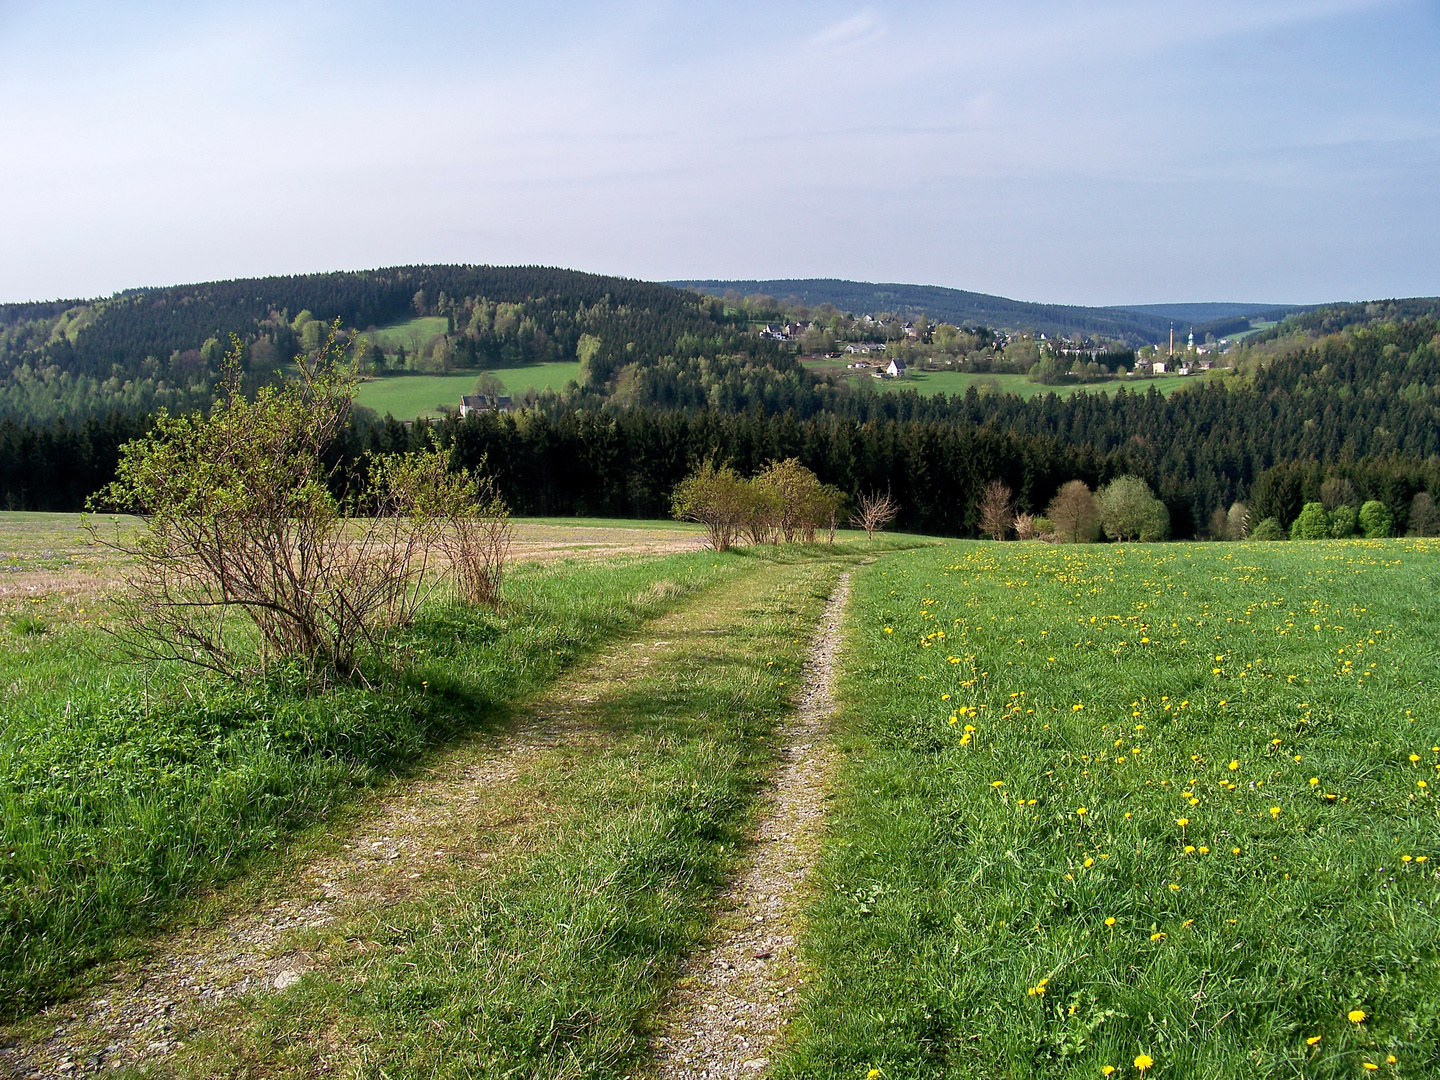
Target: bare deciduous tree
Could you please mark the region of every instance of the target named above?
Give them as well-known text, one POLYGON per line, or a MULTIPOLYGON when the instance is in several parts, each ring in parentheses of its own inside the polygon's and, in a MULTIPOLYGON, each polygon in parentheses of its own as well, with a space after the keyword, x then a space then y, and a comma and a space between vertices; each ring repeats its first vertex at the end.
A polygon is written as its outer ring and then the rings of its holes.
POLYGON ((1046 516, 1052 521, 1056 537, 1061 542, 1074 543, 1093 542, 1099 535, 1099 515, 1092 492, 1082 480, 1071 480, 1061 487, 1047 509, 1046 516))
POLYGON ((851 522, 865 531, 868 540, 873 540, 874 534, 895 520, 898 515, 899 505, 889 493, 872 492, 861 495, 856 512, 852 515, 851 522))
POLYGON ((985 486, 979 505, 980 519, 980 531, 995 540, 1003 540, 1011 528, 1014 520, 1014 510, 1011 489, 1000 480, 993 480, 985 486))
POLYGON ((1033 539, 1036 534, 1036 519, 1034 515, 1029 513, 1018 513, 1012 523, 1017 539, 1023 541, 1033 539))

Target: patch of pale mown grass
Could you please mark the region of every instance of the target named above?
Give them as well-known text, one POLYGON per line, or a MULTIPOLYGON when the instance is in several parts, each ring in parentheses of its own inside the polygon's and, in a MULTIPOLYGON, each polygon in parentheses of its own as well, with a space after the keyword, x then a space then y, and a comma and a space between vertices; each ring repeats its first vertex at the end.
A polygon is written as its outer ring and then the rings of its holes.
POLYGON ((456 733, 504 725, 509 707, 614 636, 633 629, 689 596, 750 568, 750 561, 704 554, 520 567, 507 582, 507 601, 497 613, 440 602, 426 608, 405 642, 410 662, 404 677, 380 680, 373 691, 347 685, 318 693, 279 673, 267 682, 241 686, 164 667, 153 671, 124 663, 114 640, 84 618, 51 619, 49 605, 31 606, 0 630, 0 686, 6 691, 0 722, 0 916, 0 1012, 15 1016, 56 995, 77 971, 114 951, 124 935, 152 926, 178 896, 233 875, 254 855, 271 849, 286 832, 326 816, 350 791, 383 782, 456 733))
POLYGON ((803 948, 816 978, 777 1076, 882 1077, 1277 1077, 1430 1076, 1440 1073, 1440 866, 1440 719, 1436 710, 1439 543, 1422 541, 1057 547, 968 543, 893 557, 857 576, 842 694, 849 765, 844 771, 803 948))

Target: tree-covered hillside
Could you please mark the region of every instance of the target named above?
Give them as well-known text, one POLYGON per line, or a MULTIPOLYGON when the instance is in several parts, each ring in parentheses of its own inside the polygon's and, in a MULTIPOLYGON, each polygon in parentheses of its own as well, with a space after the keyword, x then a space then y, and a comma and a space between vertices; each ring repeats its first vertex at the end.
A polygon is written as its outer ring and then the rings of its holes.
POLYGON ((679 281, 669 283, 713 295, 765 295, 813 307, 829 304, 842 310, 857 312, 893 312, 927 316, 933 321, 1044 334, 1053 337, 1102 337, 1134 347, 1166 340, 1172 327, 1183 337, 1193 328, 1226 317, 1248 314, 1280 316, 1297 309, 1261 304, 1158 305, 1153 307, 1091 307, 1024 302, 991 295, 927 285, 858 282, 840 279, 775 279, 767 280, 707 280, 679 281))
POLYGON ((414 266, 371 271, 264 278, 128 291, 103 300, 0 305, 0 417, 22 420, 80 419, 114 410, 143 414, 161 406, 184 409, 208 404, 218 366, 233 332, 245 345, 245 362, 258 375, 282 365, 298 352, 315 347, 325 325, 338 319, 344 329, 362 330, 426 313, 447 318, 444 343, 424 342, 428 360, 441 347, 441 364, 511 363, 585 359, 599 382, 627 362, 673 353, 678 341, 703 342, 713 351, 736 346, 717 306, 690 293, 651 283, 540 267, 414 266))

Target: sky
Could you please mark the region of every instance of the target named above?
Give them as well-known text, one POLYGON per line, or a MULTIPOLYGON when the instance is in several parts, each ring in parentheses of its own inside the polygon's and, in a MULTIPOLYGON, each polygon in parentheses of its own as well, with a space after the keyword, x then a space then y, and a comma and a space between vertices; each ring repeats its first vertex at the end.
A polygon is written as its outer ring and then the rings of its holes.
POLYGON ((0 301, 107 295, 120 289, 237 277, 437 262, 552 265, 649 279, 827 277, 935 284, 1038 301, 1091 304, 1227 301, 1290 303, 1440 294, 1440 0, 1298 0, 895 2, 432 2, 139 3, 0 0, 0 301))

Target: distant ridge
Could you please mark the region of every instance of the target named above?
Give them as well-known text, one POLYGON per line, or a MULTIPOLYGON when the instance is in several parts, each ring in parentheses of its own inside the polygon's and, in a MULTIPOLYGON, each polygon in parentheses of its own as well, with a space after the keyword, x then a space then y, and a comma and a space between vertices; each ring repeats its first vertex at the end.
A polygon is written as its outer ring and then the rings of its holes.
POLYGON ((924 315, 935 320, 960 324, 985 325, 1010 330, 1028 330, 1053 336, 1073 334, 1100 335, 1137 344, 1158 342, 1168 337, 1173 321, 1177 334, 1221 318, 1249 315, 1273 315, 1302 309, 1270 304, 1212 303, 1094 307, 1025 302, 993 295, 928 285, 859 282, 841 279, 697 280, 669 281, 664 283, 722 296, 729 289, 746 295, 759 293, 812 306, 828 303, 845 311, 883 311, 924 315))

